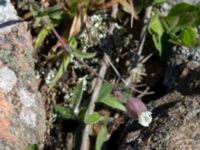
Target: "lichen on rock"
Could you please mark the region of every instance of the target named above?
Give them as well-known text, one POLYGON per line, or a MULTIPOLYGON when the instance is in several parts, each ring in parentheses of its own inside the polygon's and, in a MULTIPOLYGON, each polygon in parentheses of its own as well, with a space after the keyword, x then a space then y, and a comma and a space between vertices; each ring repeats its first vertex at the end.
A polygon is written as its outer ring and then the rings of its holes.
POLYGON ((12 90, 15 85, 17 81, 17 78, 14 71, 13 71, 7 67, 4 67, 0 68, 0 88, 4 93, 8 93, 12 90))
POLYGON ((23 88, 21 89, 19 89, 18 94, 20 98, 20 102, 26 107, 30 107, 34 105, 35 105, 35 100, 36 102, 35 97, 36 97, 35 94, 29 92, 27 89, 23 88))
POLYGON ((32 128, 36 127, 36 113, 32 111, 28 108, 26 109, 21 110, 20 115, 20 119, 28 126, 26 127, 32 128))
POLYGON ((200 139, 196 138, 199 135, 200 131, 200 104, 199 100, 200 96, 199 95, 193 96, 187 96, 183 97, 180 93, 174 92, 158 100, 160 101, 164 101, 162 105, 158 105, 157 109, 161 114, 155 118, 153 122, 149 128, 143 131, 142 132, 142 136, 141 134, 142 141, 139 145, 141 146, 141 149, 145 147, 151 149, 159 150, 162 149, 170 150, 174 149, 181 150, 192 149, 196 150, 200 149, 200 139), (165 111, 160 110, 162 109, 165 110, 165 111), (170 108, 170 104, 172 105, 170 108))
POLYGON ((0 134, 0 150, 21 150, 25 149, 28 145, 33 144, 37 144, 41 150, 42 149, 45 136, 45 128, 46 130, 45 121, 45 111, 41 96, 39 92, 37 87, 38 87, 34 70, 34 60, 32 55, 33 49, 31 36, 27 29, 27 23, 23 22, 20 22, 16 12, 10 1, 11 0, 5 0, 0 3, 0 24, 2 27, 0 33, 0 113, 0 121, 1 125, 0 134))
POLYGON ((0 47, 0 59, 2 63, 6 64, 12 69, 17 72, 18 75, 21 76, 24 81, 30 81, 34 79, 34 60, 32 56, 33 48, 32 46, 30 34, 25 30, 27 28, 27 24, 25 23, 20 23, 15 26, 15 28, 12 28, 12 32, 5 35, 6 34, 0 34, 0 42, 1 40, 0 47))

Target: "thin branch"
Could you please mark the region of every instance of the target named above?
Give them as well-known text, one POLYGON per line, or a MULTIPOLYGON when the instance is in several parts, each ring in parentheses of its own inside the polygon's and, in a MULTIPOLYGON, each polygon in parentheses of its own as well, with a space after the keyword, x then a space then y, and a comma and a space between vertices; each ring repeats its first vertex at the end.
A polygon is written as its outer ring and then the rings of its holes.
POLYGON ((147 8, 146 11, 144 21, 144 25, 141 32, 140 37, 140 43, 137 54, 135 55, 134 56, 133 60, 133 64, 132 68, 135 68, 137 65, 138 61, 139 61, 142 54, 143 49, 146 38, 148 25, 151 15, 152 6, 151 8, 151 6, 147 8))
POLYGON ((122 78, 119 72, 112 62, 111 62, 110 58, 107 54, 103 54, 105 55, 105 57, 112 68, 116 74, 120 79, 122 78))
MULTIPOLYGON (((106 54, 104 54, 105 58, 106 60, 107 58, 107 61, 117 75, 122 82, 126 85, 127 83, 121 76, 119 72, 111 61, 109 56, 106 54)), ((137 92, 137 93, 141 94, 144 92, 136 89, 137 88, 131 87, 126 87, 129 88, 133 91, 137 92)), ((114 88, 113 87, 113 89, 114 89, 114 88)))
MULTIPOLYGON (((87 114, 91 114, 93 113, 95 108, 95 104, 98 98, 102 83, 102 81, 99 77, 97 80, 96 78, 96 84, 90 101, 86 115, 87 114)), ((86 125, 83 131, 82 142, 80 149, 81 150, 88 150, 89 148, 89 135, 91 131, 91 125, 86 125)), ((101 78, 104 78, 105 75, 108 67, 108 62, 107 64, 106 60, 104 56, 101 66, 101 68, 99 74, 100 77, 101 75, 101 78)))
POLYGON ((154 92, 153 91, 149 92, 148 92, 150 88, 149 87, 145 87, 147 88, 142 92, 144 93, 142 93, 136 97, 140 98, 144 97, 142 96, 154 94, 154 92))

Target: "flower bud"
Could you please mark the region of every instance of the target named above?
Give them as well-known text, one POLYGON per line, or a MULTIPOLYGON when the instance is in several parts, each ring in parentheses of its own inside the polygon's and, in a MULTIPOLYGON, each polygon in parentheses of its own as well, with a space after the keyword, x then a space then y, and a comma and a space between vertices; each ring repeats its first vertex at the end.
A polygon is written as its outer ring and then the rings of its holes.
POLYGON ((120 90, 114 90, 113 92, 114 96, 121 102, 124 103, 126 103, 127 99, 125 96, 124 98, 124 96, 120 90))
POLYGON ((132 119, 137 120, 138 120, 138 122, 142 125, 146 127, 150 125, 148 124, 150 124, 152 120, 152 116, 150 115, 153 114, 149 111, 147 109, 145 105, 140 99, 136 98, 133 98, 129 99, 126 103, 126 107, 128 114, 132 119))

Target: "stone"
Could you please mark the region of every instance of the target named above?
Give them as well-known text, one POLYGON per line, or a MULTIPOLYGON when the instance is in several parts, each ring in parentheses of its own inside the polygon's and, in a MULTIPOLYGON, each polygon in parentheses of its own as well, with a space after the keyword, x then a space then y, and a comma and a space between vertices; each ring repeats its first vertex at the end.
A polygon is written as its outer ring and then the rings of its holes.
POLYGON ((179 93, 175 91, 159 99, 156 103, 156 108, 154 112, 156 116, 151 124, 148 129, 141 131, 141 140, 138 145, 138 149, 145 149, 143 148, 159 150, 161 149, 170 150, 174 149, 179 150, 186 150, 191 149, 196 150, 200 149, 200 140, 199 136, 200 130, 200 95, 188 96, 184 96, 179 93))
MULTIPOLYGON (((185 96, 177 91, 174 91, 166 95, 155 101, 153 113, 153 120, 151 124, 150 124, 148 128, 144 128, 136 129, 136 127, 129 131, 121 148, 123 150, 162 150, 160 149, 167 150, 199 150, 200 148, 200 95, 196 95, 185 96)), ((132 126, 135 124, 131 125, 132 126)))
POLYGON ((45 123, 45 111, 42 97, 38 90, 37 82, 34 70, 34 60, 32 56, 33 50, 32 41, 31 36, 27 29, 27 23, 21 21, 16 12, 10 1, 11 0, 1 0, 0 3, 0 46, 0 122, 1 126, 0 131, 0 150, 23 150, 28 146, 32 144, 37 144, 41 150, 42 149, 45 137, 45 132, 46 128, 45 123))
POLYGON ((123 149, 126 150, 132 149, 139 150, 147 149, 145 150, 158 150, 162 149, 167 150, 189 150, 187 149, 199 150, 200 148, 200 103, 200 66, 194 70, 190 71, 187 76, 177 83, 171 91, 167 94, 158 99, 153 102, 153 108, 152 112, 153 116, 153 120, 149 127, 147 128, 134 129, 129 132, 123 145, 123 149))
POLYGON ((11 0, 1 0, 0 3, 0 11, 1 9, 0 16, 0 29, 1 27, 0 33, 2 33, 9 32, 14 25, 16 23, 21 20, 18 18, 20 17, 18 17, 16 12, 13 6, 10 1, 11 0))

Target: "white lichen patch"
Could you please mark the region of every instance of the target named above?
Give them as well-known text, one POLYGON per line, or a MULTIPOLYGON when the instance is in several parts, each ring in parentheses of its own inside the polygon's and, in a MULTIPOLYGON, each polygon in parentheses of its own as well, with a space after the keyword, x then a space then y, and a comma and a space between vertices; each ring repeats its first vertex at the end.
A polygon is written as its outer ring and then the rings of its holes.
POLYGON ((1 68, 0 69, 0 88, 3 92, 7 94, 8 93, 12 90, 15 85, 17 81, 17 78, 15 72, 10 69, 7 67, 3 67, 1 68))
POLYGON ((36 115, 32 110, 28 109, 22 109, 22 111, 20 113, 20 119, 25 123, 27 127, 32 128, 36 127, 36 115))
POLYGON ((31 93, 26 89, 25 88, 21 88, 18 92, 19 98, 20 96, 20 101, 24 106, 29 107, 34 105, 35 103, 35 94, 31 93))

